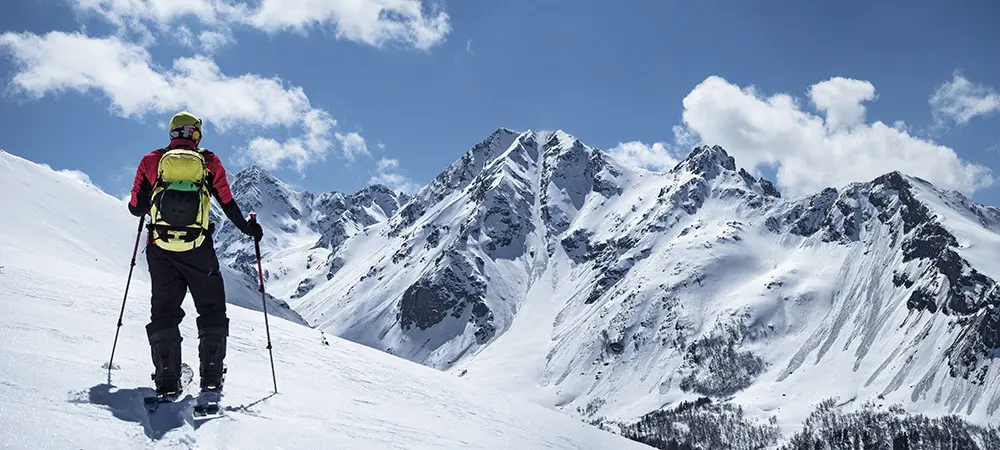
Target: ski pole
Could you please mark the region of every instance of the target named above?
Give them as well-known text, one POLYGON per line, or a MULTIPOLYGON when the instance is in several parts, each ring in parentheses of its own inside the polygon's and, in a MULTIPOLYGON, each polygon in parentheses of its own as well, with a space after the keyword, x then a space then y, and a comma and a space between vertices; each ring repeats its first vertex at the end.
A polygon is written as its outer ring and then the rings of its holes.
MULTIPOLYGON (((254 241, 258 269, 259 287, 262 297, 263 312, 265 319, 265 324, 267 339, 267 348, 269 352, 275 395, 278 393, 276 379, 273 357, 272 345, 269 330, 268 316, 267 312, 265 291, 263 277, 261 261, 261 253, 259 244, 259 240, 255 238, 254 241)), ((256 223, 256 213, 250 213, 251 221, 252 222, 256 223)))
POLYGON ((123 324, 123 316, 132 274, 136 263, 136 256, 141 234, 145 219, 145 215, 141 215, 139 221, 133 254, 131 259, 129 272, 122 303, 120 314, 118 319, 116 333, 110 359, 108 365, 108 384, 111 384, 111 373, 113 366, 113 361, 120 330, 123 324))

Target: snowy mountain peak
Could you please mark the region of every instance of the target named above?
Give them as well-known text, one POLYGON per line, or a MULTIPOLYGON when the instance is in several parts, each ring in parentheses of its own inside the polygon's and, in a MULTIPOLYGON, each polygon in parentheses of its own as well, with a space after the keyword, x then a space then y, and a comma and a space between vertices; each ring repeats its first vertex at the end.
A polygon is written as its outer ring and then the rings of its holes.
POLYGON ((270 182, 277 183, 278 181, 272 174, 260 165, 255 163, 244 168, 231 177, 235 183, 241 181, 248 183, 259 183, 266 180, 270 182))
POLYGON ((726 152, 722 147, 717 145, 711 146, 703 145, 695 148, 680 162, 672 169, 672 172, 686 171, 703 176, 707 179, 713 179, 723 170, 728 170, 733 171, 737 170, 735 159, 726 152))
POLYGON ((389 197, 394 198, 398 195, 392 190, 386 186, 381 184, 372 184, 374 185, 369 185, 362 188, 352 195, 353 198, 362 199, 366 199, 380 197, 389 197))

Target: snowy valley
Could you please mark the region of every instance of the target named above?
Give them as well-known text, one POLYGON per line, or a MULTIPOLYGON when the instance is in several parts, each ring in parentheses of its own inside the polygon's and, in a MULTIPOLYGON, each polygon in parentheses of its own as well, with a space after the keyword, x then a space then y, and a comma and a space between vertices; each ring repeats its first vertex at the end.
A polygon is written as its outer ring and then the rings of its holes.
MULTIPOLYGON (((148 296, 142 267, 137 265, 114 389, 101 380, 136 227, 121 202, 78 180, 3 152, 0 156, 14 187, 3 191, 0 230, 0 331, 0 396, 0 428, 17 431, 8 446, 40 441, 92 448, 99 440, 80 440, 89 421, 100 421, 100 434, 128 446, 295 446, 277 435, 261 436, 261 430, 281 429, 308 444, 361 448, 371 438, 377 448, 643 448, 635 439, 662 448, 758 449, 864 448, 864 439, 894 448, 920 449, 947 434, 953 448, 997 448, 1000 401, 1000 263, 1000 211, 898 172, 799 198, 784 198, 772 183, 745 170, 722 147, 699 146, 673 169, 651 173, 564 133, 498 129, 411 197, 374 185, 352 194, 298 192, 256 165, 230 175, 233 191, 244 211, 256 211, 266 232, 262 247, 271 311, 286 320, 272 320, 279 385, 289 391, 271 398, 252 243, 223 219, 215 235, 239 331, 233 333, 231 404, 251 405, 196 430, 189 423, 165 428, 140 417, 130 404, 148 378, 148 352, 142 332, 148 296), (66 421, 49 436, 30 432, 32 422, 58 418, 66 421), (55 180, 51 192, 31 189, 38 178, 55 180), (38 402, 60 405, 44 410, 27 408, 38 402)), ((187 320, 185 336, 193 336, 193 320, 187 320)), ((191 338, 184 351, 194 356, 191 338)))

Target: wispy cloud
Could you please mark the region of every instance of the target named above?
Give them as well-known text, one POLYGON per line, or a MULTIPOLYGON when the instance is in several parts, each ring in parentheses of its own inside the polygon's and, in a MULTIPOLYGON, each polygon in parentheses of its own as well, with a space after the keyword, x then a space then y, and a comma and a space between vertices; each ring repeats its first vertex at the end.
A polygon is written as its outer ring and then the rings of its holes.
POLYGON ((473 56, 475 56, 475 54, 472 48, 472 43, 473 43, 472 39, 470 39, 466 42, 466 45, 465 49, 467 53, 473 56))
POLYGON ((950 124, 964 125, 977 116, 986 116, 1000 111, 1000 94, 991 87, 974 83, 962 76, 959 72, 955 72, 952 79, 939 86, 928 99, 938 126, 946 126, 950 124))
POLYGON ((413 195, 421 187, 401 173, 398 160, 385 158, 383 157, 378 161, 377 166, 376 173, 368 182, 372 184, 381 184, 386 186, 394 191, 413 195))
POLYGON ((338 132, 335 134, 337 139, 340 141, 343 147, 345 157, 352 162, 357 156, 366 155, 370 156, 365 139, 355 132, 344 134, 338 132))
POLYGON ((210 46, 231 42, 231 27, 246 26, 266 32, 289 30, 303 33, 312 28, 331 28, 337 38, 377 47, 393 44, 426 50, 444 41, 451 29, 448 13, 435 6, 427 7, 419 0, 264 0, 257 2, 223 0, 70 0, 77 11, 97 14, 116 26, 122 31, 148 37, 159 30, 173 37, 178 22, 197 23, 212 35, 199 34, 201 45, 210 46))
POLYGON ((198 38, 198 49, 210 53, 214 53, 222 48, 235 43, 235 41, 230 32, 226 32, 211 30, 206 30, 199 33, 198 38))
MULTIPOLYGON (((865 119, 865 102, 876 98, 874 87, 866 81, 835 77, 815 84, 807 92, 815 111, 804 110, 799 100, 787 94, 764 95, 753 87, 741 87, 714 75, 696 86, 683 100, 684 136, 696 136, 700 142, 723 145, 744 167, 773 166, 777 168, 777 183, 793 196, 815 192, 825 187, 872 179, 888 171, 897 170, 927 179, 941 187, 970 193, 993 184, 992 171, 986 167, 963 160, 953 149, 910 135, 903 124, 888 125, 879 121, 868 123, 865 119)), ((658 152, 635 151, 636 154, 654 154, 658 152)))

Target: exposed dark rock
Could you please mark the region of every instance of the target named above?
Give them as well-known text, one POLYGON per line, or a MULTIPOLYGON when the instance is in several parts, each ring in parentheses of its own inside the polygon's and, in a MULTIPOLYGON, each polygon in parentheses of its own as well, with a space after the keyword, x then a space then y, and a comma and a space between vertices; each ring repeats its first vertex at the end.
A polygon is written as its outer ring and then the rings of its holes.
POLYGON ((907 262, 917 258, 932 259, 942 257, 949 247, 955 246, 959 245, 954 236, 936 222, 929 222, 921 225, 914 234, 905 240, 902 244, 903 255, 904 257, 903 261, 907 262))
POLYGON ((345 263, 344 258, 334 256, 334 254, 331 254, 328 260, 328 271, 326 275, 327 280, 332 279, 340 269, 344 267, 345 263))
POLYGON ((769 180, 760 177, 759 181, 764 193, 769 196, 777 198, 781 198, 781 194, 769 180))
POLYGON ((916 289, 911 294, 907 302, 907 308, 911 309, 922 310, 926 309, 932 313, 936 313, 938 309, 938 305, 934 302, 935 296, 927 292, 923 289, 916 289))
POLYGON ((893 283, 895 287, 906 286, 904 287, 909 288, 914 285, 914 281, 910 280, 906 275, 898 273, 894 273, 893 278, 893 283))
POLYGON ((425 249, 435 248, 439 245, 440 241, 441 233, 441 228, 435 226, 431 226, 431 231, 427 235, 425 239, 426 241, 425 249))
POLYGON ((312 278, 308 278, 301 281, 298 286, 296 291, 291 296, 292 299, 300 298, 305 295, 312 290, 315 286, 315 282, 312 278))
POLYGON ((792 224, 790 231, 795 234, 801 236, 811 236, 820 230, 821 226, 825 224, 828 216, 833 207, 838 195, 838 190, 831 188, 826 188, 816 195, 811 197, 808 206, 804 205, 797 205, 793 211, 793 215, 798 217, 792 224))
POLYGON ((1000 303, 993 301, 987 305, 988 310, 980 327, 979 331, 983 338, 983 343, 986 349, 991 350, 994 356, 998 356, 998 350, 1000 350, 1000 303))
POLYGON ((898 172, 892 172, 876 178, 873 182, 869 200, 880 212, 879 219, 884 223, 890 223, 890 218, 898 212, 903 222, 903 232, 908 233, 915 228, 931 219, 929 211, 923 204, 916 199, 912 192, 912 185, 898 172))
POLYGON ((417 281, 405 291, 399 303, 398 319, 402 330, 418 329, 424 330, 438 325, 448 317, 459 319, 465 318, 475 325, 477 342, 482 344, 493 338, 496 332, 493 313, 485 303, 486 283, 481 280, 472 272, 472 268, 455 254, 447 255, 449 262, 445 268, 417 281))
POLYGON ((474 304, 472 311, 472 316, 470 320, 474 324, 476 329, 475 334, 478 344, 482 345, 491 340, 496 335, 496 328, 494 324, 494 316, 492 311, 483 301, 479 301, 474 304))
POLYGON ((592 255, 593 250, 591 246, 590 240, 593 235, 593 233, 583 229, 577 229, 571 234, 560 241, 560 242, 570 259, 579 264, 588 261, 592 255))
POLYGON ((651 254, 651 249, 644 249, 634 252, 630 256, 622 258, 622 256, 634 249, 637 243, 636 238, 624 237, 588 246, 588 251, 584 261, 596 261, 596 269, 600 275, 595 286, 591 291, 585 303, 590 304, 596 301, 608 290, 624 277, 638 261, 643 260, 651 254))

